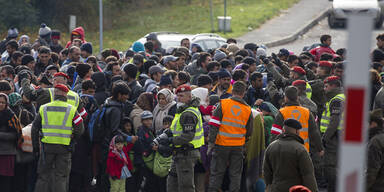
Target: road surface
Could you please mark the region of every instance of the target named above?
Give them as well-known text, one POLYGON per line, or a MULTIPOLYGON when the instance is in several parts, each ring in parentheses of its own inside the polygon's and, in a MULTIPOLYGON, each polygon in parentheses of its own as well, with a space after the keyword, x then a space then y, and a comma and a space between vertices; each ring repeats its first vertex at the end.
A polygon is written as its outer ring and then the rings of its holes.
MULTIPOLYGON (((317 25, 305 34, 295 41, 288 44, 270 48, 267 51, 269 55, 273 52, 276 53, 282 48, 286 48, 291 51, 292 51, 296 54, 300 54, 304 46, 309 46, 315 43, 319 43, 321 35, 326 34, 330 34, 332 37, 332 44, 331 46, 335 51, 340 48, 346 48, 347 44, 348 36, 347 29, 330 29, 327 22, 327 19, 324 19, 317 25)), ((372 39, 372 48, 376 47, 376 36, 381 33, 384 33, 384 28, 377 30, 373 30, 372 39)))

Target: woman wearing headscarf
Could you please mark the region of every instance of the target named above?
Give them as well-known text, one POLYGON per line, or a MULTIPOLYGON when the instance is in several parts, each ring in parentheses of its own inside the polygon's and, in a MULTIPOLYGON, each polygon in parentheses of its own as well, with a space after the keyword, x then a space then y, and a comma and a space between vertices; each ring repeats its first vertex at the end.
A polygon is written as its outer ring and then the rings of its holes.
POLYGON ((158 92, 157 97, 157 104, 153 112, 153 117, 154 115, 153 121, 153 125, 155 129, 155 131, 160 131, 163 127, 163 121, 164 117, 168 115, 173 116, 176 114, 176 102, 174 101, 174 97, 172 92, 169 89, 165 88, 158 92))
POLYGON ((0 122, 0 181, 1 191, 8 192, 12 192, 12 187, 11 185, 13 176, 15 175, 14 168, 15 170, 16 154, 16 150, 17 146, 21 143, 22 139, 21 134, 21 127, 18 119, 16 116, 8 106, 9 102, 7 94, 0 93, 0 117, 1 115, 0 122))
POLYGON ((149 111, 153 111, 154 107, 154 97, 152 93, 144 92, 138 98, 136 102, 133 107, 133 109, 129 116, 133 123, 134 129, 136 133, 138 129, 142 124, 141 119, 141 113, 146 110, 149 111))

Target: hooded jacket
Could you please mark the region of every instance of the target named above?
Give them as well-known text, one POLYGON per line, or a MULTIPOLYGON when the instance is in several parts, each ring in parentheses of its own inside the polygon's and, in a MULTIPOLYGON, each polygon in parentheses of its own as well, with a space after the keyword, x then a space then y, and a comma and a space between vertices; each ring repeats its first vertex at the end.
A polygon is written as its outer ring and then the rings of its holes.
POLYGON ((165 116, 169 115, 174 116, 176 111, 176 102, 174 101, 174 97, 171 91, 170 90, 165 88, 165 89, 160 90, 157 95, 157 99, 159 98, 159 94, 160 94, 164 95, 167 102, 167 104, 163 106, 158 102, 153 112, 153 126, 155 130, 156 131, 161 130, 163 127, 163 120, 165 116))
POLYGON ((104 105, 106 108, 104 119, 105 124, 108 129, 106 132, 106 142, 105 144, 109 145, 110 141, 111 140, 113 136, 120 134, 126 135, 126 134, 122 132, 122 122, 124 111, 123 112, 124 106, 124 104, 115 100, 110 97, 105 101, 104 105))
POLYGON ((96 86, 95 94, 94 97, 96 100, 98 104, 98 105, 102 105, 108 97, 109 95, 106 90, 106 78, 104 73, 102 72, 97 72, 93 74, 92 73, 91 79, 95 82, 96 86))
POLYGON ((73 34, 75 32, 79 34, 80 34, 81 38, 80 38, 84 44, 85 42, 86 44, 85 37, 85 33, 83 28, 82 27, 78 27, 74 29, 73 29, 71 33, 71 40, 67 42, 66 46, 65 47, 65 48, 69 48, 71 46, 73 39, 72 33, 73 34))

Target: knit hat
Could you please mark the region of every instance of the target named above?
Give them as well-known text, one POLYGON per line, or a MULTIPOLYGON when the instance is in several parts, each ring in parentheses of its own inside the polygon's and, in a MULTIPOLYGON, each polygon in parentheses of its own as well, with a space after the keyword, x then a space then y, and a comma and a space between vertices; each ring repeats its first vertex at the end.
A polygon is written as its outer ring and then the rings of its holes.
POLYGON ((298 73, 300 75, 305 75, 306 74, 305 70, 301 67, 297 66, 295 66, 291 68, 291 71, 298 73))
POLYGON ((13 28, 13 27, 8 30, 7 38, 17 38, 18 34, 18 32, 17 28, 13 28))
POLYGON ((203 74, 199 76, 197 80, 197 86, 200 87, 205 86, 203 85, 211 84, 213 82, 211 78, 212 77, 210 77, 207 75, 203 74))
POLYGON ((253 43, 248 43, 244 45, 244 49, 248 49, 253 51, 258 49, 258 48, 257 44, 253 43))
POLYGON ((146 38, 147 41, 152 40, 158 41, 156 40, 158 40, 157 37, 156 33, 151 33, 147 35, 146 38))
POLYGON ((223 52, 218 49, 215 51, 214 58, 214 60, 219 62, 220 61, 228 56, 223 52))
POLYGON ((160 81, 159 86, 172 85, 172 81, 170 77, 166 75, 162 75, 160 81))
POLYGON ((325 85, 327 83, 337 82, 340 82, 340 77, 336 76, 330 76, 328 77, 324 80, 325 85))
POLYGON ((69 91, 68 87, 66 85, 62 84, 56 84, 58 85, 54 85, 56 86, 53 88, 58 89, 64 92, 68 93, 69 91))
POLYGON ((83 44, 82 44, 80 48, 81 51, 86 51, 88 53, 92 54, 93 52, 92 44, 88 42, 83 44))
POLYGON ((294 86, 305 85, 306 85, 306 82, 303 80, 297 80, 293 81, 292 85, 294 86))
POLYGON ((222 69, 218 72, 217 72, 219 80, 220 79, 228 77, 231 77, 231 75, 227 70, 223 69, 222 69))
POLYGON ((143 120, 153 118, 153 114, 149 111, 146 110, 142 112, 141 115, 141 120, 143 120))
POLYGON ((25 55, 23 56, 21 61, 21 65, 26 65, 31 62, 34 61, 34 57, 30 55, 26 54, 28 55, 25 55))
POLYGON ((311 192, 311 190, 304 186, 300 185, 294 185, 296 186, 292 186, 289 190, 289 192, 311 192))
POLYGON ((289 56, 290 54, 290 53, 287 49, 283 48, 281 50, 280 48, 278 55, 281 56, 289 56))
POLYGON ((263 57, 267 56, 266 51, 266 50, 260 47, 261 48, 258 48, 256 53, 256 57, 265 56, 263 57))
POLYGON ((181 85, 176 89, 175 93, 177 94, 183 92, 191 91, 191 87, 189 85, 185 84, 182 85, 181 85))
POLYGON ((8 99, 9 97, 9 102, 10 106, 13 106, 11 107, 21 104, 22 100, 21 95, 18 93, 14 92, 10 94, 9 93, 8 99))
POLYGON ((271 109, 270 109, 268 104, 264 102, 262 102, 259 107, 260 110, 268 112, 271 112, 271 109))
POLYGON ((288 127, 293 128, 298 130, 302 128, 302 126, 300 122, 295 119, 288 119, 284 121, 284 125, 288 127))
POLYGON ((58 72, 54 74, 54 78, 55 77, 61 76, 67 78, 65 79, 69 79, 69 76, 66 74, 62 72, 58 72))
POLYGON ((111 54, 117 58, 119 61, 120 57, 120 56, 117 50, 113 48, 109 49, 111 50, 111 54))
POLYGON ((230 43, 231 44, 228 44, 226 49, 228 49, 226 50, 233 54, 240 50, 240 49, 236 44, 232 43, 230 43))
POLYGON ((61 34, 59 30, 52 30, 51 33, 51 39, 58 39, 59 41, 61 34))
POLYGON ((320 61, 319 63, 319 67, 325 67, 332 68, 332 63, 331 63, 328 61, 320 61))
POLYGON ((88 73, 91 68, 92 67, 88 64, 78 64, 76 67, 76 71, 81 78, 85 78, 83 77, 88 73))
POLYGON ((39 36, 43 38, 44 37, 51 34, 51 29, 44 23, 42 23, 39 30, 39 36))
POLYGON ((218 80, 219 76, 218 75, 219 72, 214 72, 212 71, 208 73, 208 75, 212 80, 213 82, 218 80))
POLYGON ((132 50, 136 53, 141 51, 145 51, 145 47, 144 46, 141 42, 137 41, 132 45, 132 50))

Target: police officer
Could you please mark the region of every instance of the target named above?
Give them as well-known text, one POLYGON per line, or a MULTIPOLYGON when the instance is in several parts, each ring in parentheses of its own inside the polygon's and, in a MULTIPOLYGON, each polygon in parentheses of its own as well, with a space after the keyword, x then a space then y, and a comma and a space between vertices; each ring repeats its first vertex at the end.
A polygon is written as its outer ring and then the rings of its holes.
POLYGON ((298 121, 294 119, 286 119, 283 124, 284 133, 280 134, 277 140, 269 145, 265 153, 265 158, 263 162, 263 167, 264 177, 267 187, 267 191, 288 191, 292 186, 299 185, 304 185, 313 191, 317 191, 317 187, 312 163, 308 153, 303 145, 304 141, 299 135, 300 129, 302 128, 302 124, 298 121))
POLYGON ((71 167, 71 147, 69 147, 72 142, 80 137, 84 129, 82 117, 77 112, 75 107, 67 103, 67 94, 70 90, 64 84, 56 84, 54 91, 54 100, 40 107, 39 112, 34 121, 32 127, 32 137, 33 151, 40 154, 37 172, 38 176, 35 191, 52 191, 53 189, 60 192, 64 192, 68 191, 68 179, 71 167), (51 177, 55 177, 52 180, 51 177))
POLYGON ((222 184, 223 178, 229 162, 229 168, 230 182, 229 191, 240 191, 241 176, 243 167, 244 154, 243 153, 246 140, 250 136, 252 131, 253 119, 250 106, 243 100, 247 88, 246 84, 240 81, 234 83, 232 91, 233 96, 227 99, 222 99, 213 114, 212 118, 209 122, 210 126, 208 152, 212 151, 211 172, 208 191, 211 192, 218 192, 222 184))
POLYGON ((324 82, 325 85, 324 89, 326 94, 327 100, 325 109, 322 114, 320 125, 320 130, 323 135, 323 141, 325 148, 324 163, 325 161, 325 176, 327 180, 328 184, 328 191, 332 192, 336 190, 337 161, 337 156, 339 140, 339 137, 343 128, 343 108, 345 100, 345 96, 342 91, 340 78, 336 76, 331 76, 326 78, 324 82))
POLYGON ((192 98, 191 89, 189 85, 184 84, 179 86, 175 91, 178 101, 177 105, 178 107, 170 128, 173 135, 169 140, 174 146, 174 153, 170 172, 167 181, 167 192, 195 192, 194 179, 194 167, 200 157, 199 149, 204 143, 204 138, 202 121, 202 117, 199 111, 200 100, 197 98, 192 98))
POLYGON ((279 114, 276 117, 275 123, 271 130, 272 137, 275 138, 284 131, 282 129, 284 120, 290 119, 294 119, 298 120, 301 124, 303 128, 300 132, 300 136, 304 141, 304 145, 308 152, 314 153, 318 153, 322 155, 324 152, 322 147, 320 134, 315 122, 315 120, 313 116, 307 108, 301 107, 298 101, 298 91, 296 87, 292 86, 288 86, 285 90, 285 106, 279 110, 279 114))
MULTIPOLYGON (((21 82, 22 89, 24 94, 28 99, 32 101, 36 101, 38 107, 39 107, 54 100, 53 98, 54 94, 54 88, 42 88, 35 90, 35 89, 31 87, 31 84, 30 77, 27 72, 21 72, 18 74, 19 78, 19 82, 21 82)), ((84 120, 87 115, 87 113, 80 101, 80 97, 79 96, 76 92, 69 90, 68 94, 67 95, 67 103, 68 103, 75 107, 84 120)), ((69 77, 68 75, 62 72, 58 72, 53 75, 53 86, 54 86, 58 84, 62 84, 67 85, 67 80, 68 82, 69 77)))

